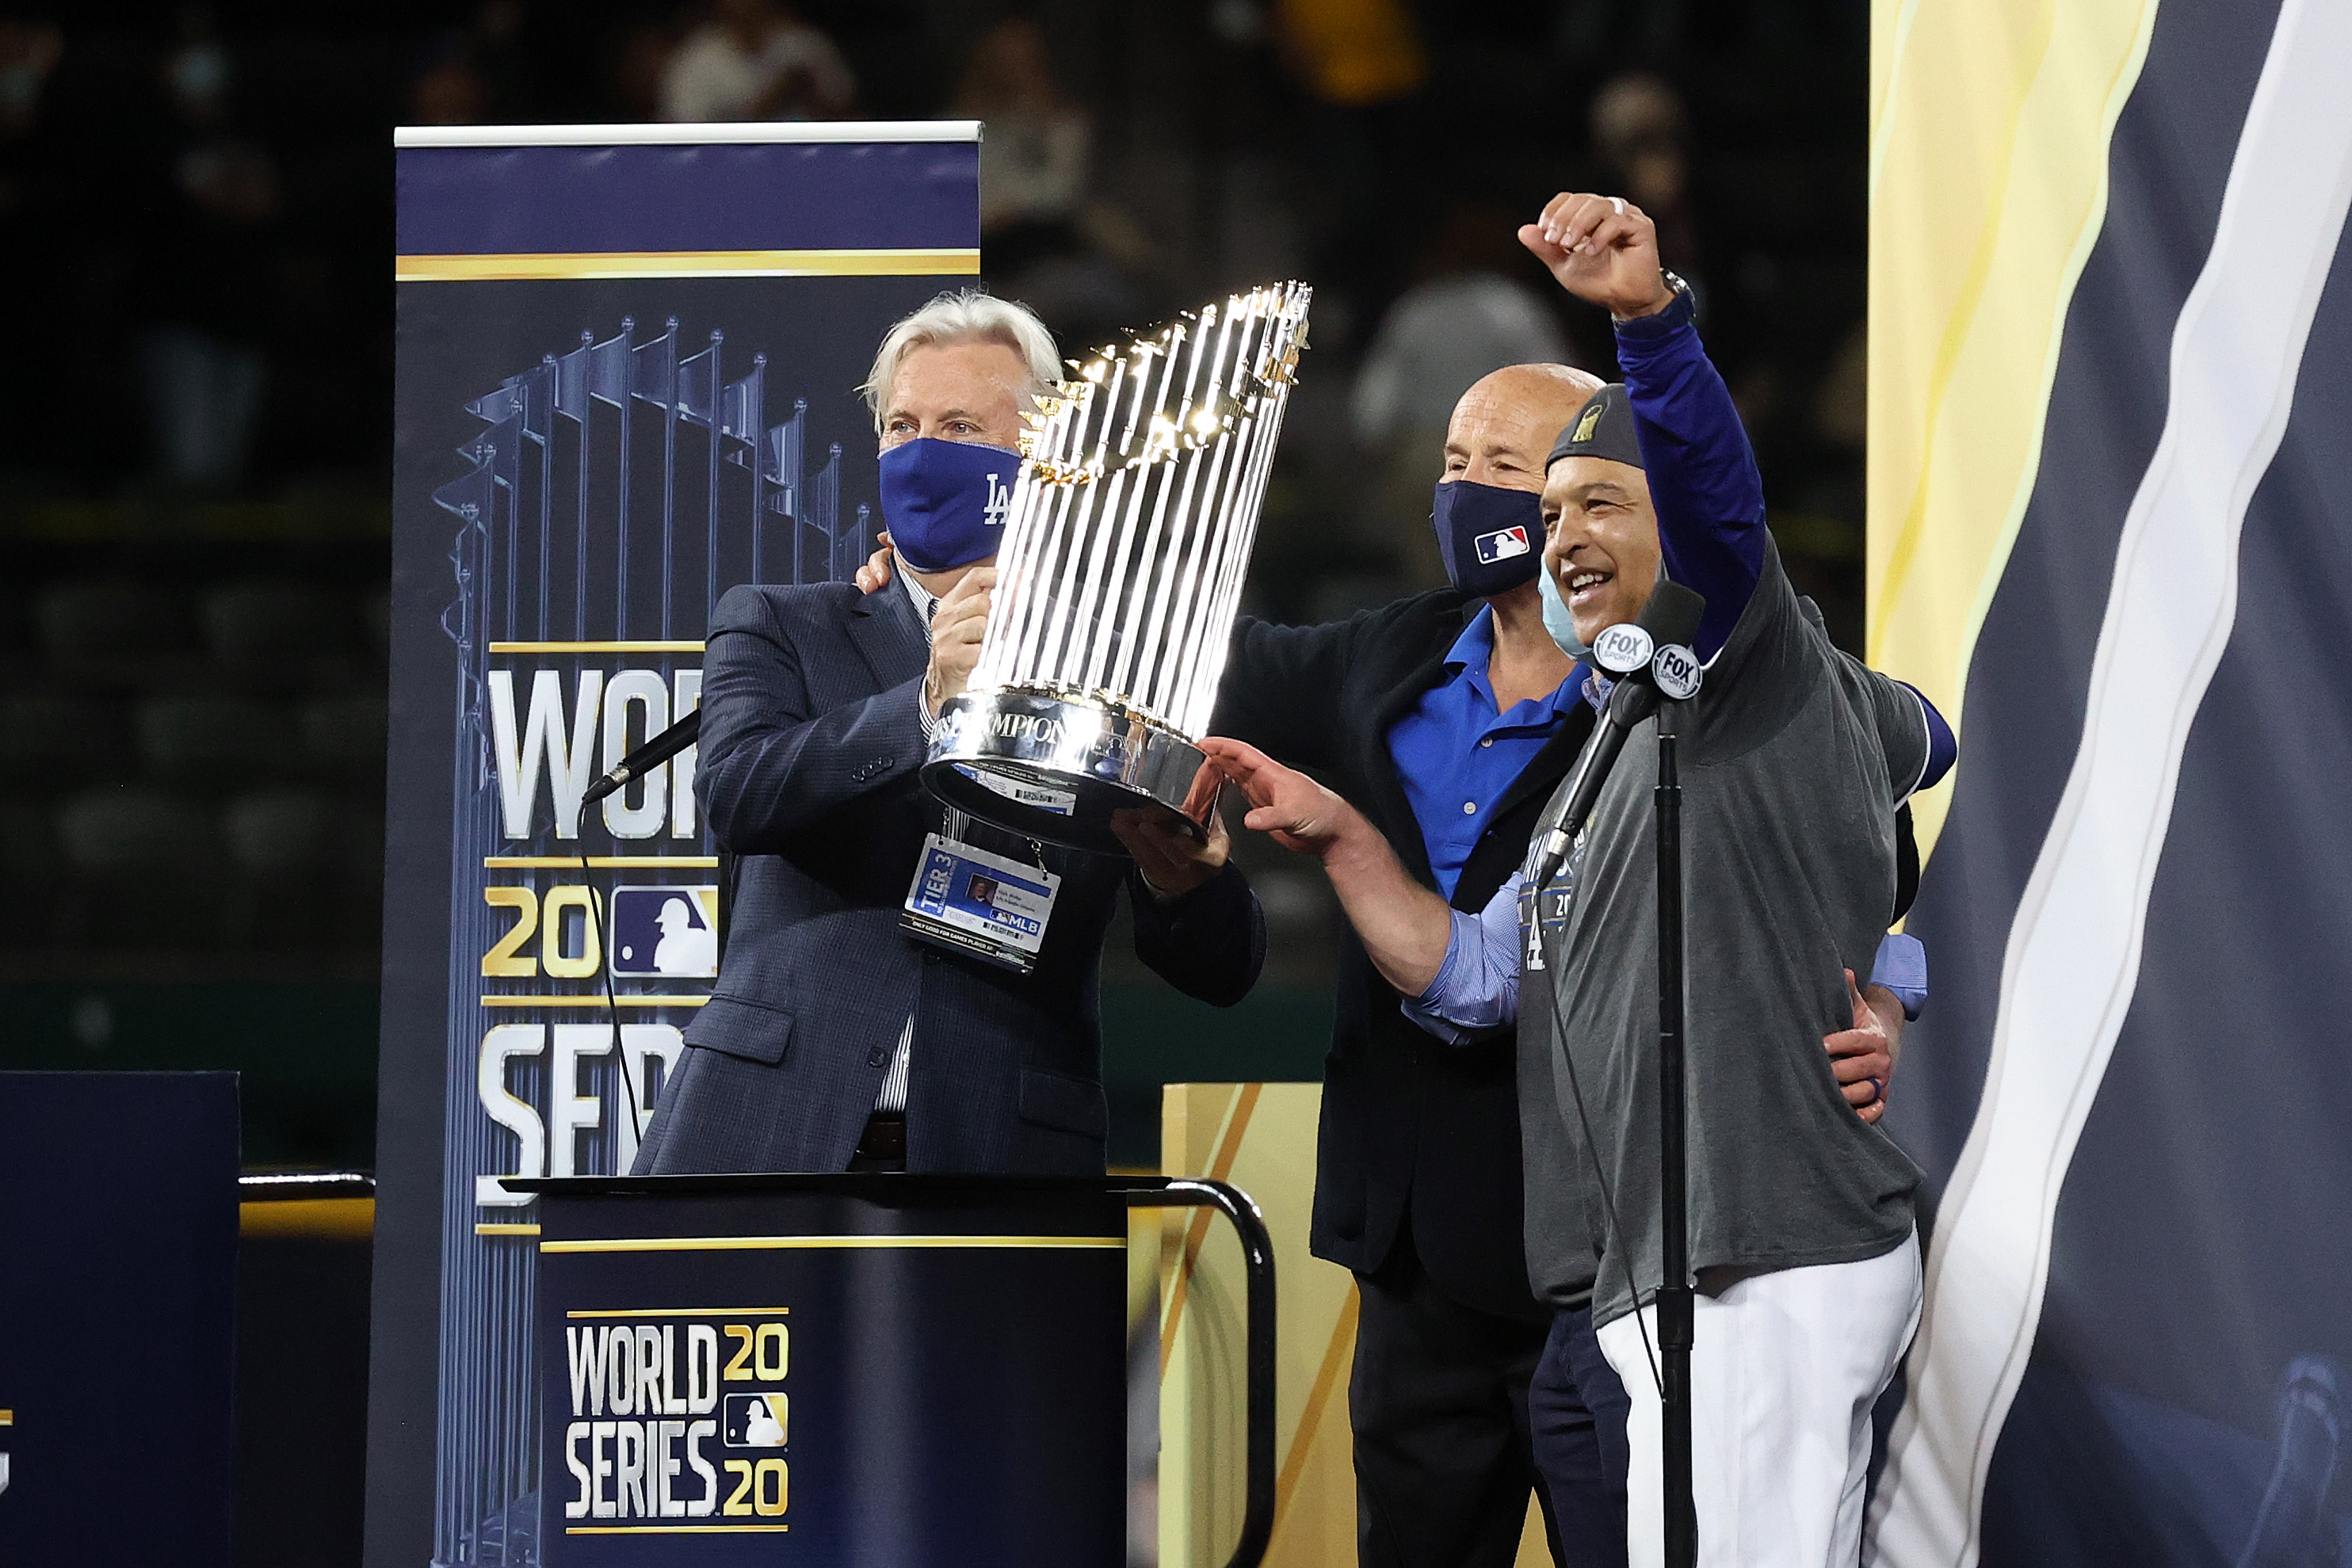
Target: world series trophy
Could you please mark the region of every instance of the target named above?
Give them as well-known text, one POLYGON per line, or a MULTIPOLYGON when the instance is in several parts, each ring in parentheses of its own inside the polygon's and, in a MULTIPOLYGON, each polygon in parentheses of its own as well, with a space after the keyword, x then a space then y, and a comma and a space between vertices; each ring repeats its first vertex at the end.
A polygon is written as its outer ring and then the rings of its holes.
POLYGON ((1123 852, 1108 824, 1114 811, 1139 810, 1190 822, 1181 810, 1204 757, 1196 747, 1215 700, 1285 409, 1305 344, 1310 287, 1295 282, 1261 287, 1105 350, 1039 402, 1023 440, 1024 461, 1010 501, 992 613, 967 690, 946 702, 923 776, 935 794, 971 815, 1030 837, 1106 852, 1123 852))

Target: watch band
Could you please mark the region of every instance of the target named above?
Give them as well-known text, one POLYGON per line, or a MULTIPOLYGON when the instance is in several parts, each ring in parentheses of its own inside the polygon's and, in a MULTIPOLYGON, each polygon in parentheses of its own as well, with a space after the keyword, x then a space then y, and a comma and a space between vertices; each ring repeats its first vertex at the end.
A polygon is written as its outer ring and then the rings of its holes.
MULTIPOLYGON (((1665 307, 1652 315, 1660 315, 1672 310, 1676 303, 1685 300, 1690 301, 1695 316, 1696 305, 1695 295, 1690 283, 1670 269, 1662 267, 1660 277, 1673 297, 1665 307)), ((1649 317, 1622 317, 1612 313, 1612 322, 1621 324, 1631 321, 1653 319, 1649 317)))

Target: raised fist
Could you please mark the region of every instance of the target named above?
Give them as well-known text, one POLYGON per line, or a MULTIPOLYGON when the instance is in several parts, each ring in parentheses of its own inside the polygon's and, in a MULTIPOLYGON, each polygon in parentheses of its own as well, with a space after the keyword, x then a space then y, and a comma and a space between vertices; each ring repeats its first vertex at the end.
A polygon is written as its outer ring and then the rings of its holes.
POLYGON ((1654 223, 1640 209, 1622 198, 1565 192, 1547 204, 1536 223, 1521 226, 1517 236, 1569 292, 1622 319, 1655 314, 1672 302, 1674 292, 1666 283, 1657 248, 1654 223))

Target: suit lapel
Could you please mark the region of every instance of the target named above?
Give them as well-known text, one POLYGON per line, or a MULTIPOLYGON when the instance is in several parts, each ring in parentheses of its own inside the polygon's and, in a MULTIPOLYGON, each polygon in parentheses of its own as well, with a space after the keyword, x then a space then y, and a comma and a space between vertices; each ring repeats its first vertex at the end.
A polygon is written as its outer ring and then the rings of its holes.
POLYGON ((1389 740, 1390 731, 1429 692, 1445 681, 1446 667, 1442 648, 1412 670, 1381 698, 1366 740, 1370 752, 1363 768, 1370 799, 1365 803, 1409 871, 1425 884, 1433 881, 1424 836, 1404 792, 1389 740))
POLYGON ((846 622, 850 639, 874 674, 879 690, 887 690, 920 674, 929 663, 929 640, 907 591, 893 582, 850 603, 846 622))

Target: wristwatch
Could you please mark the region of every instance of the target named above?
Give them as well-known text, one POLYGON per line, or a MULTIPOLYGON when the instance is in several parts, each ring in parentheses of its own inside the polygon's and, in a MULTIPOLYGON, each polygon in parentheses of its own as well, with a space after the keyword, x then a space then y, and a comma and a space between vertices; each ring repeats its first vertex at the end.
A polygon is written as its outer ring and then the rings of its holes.
MULTIPOLYGON (((1659 315, 1672 309, 1677 299, 1690 298, 1695 311, 1696 304, 1693 289, 1688 282, 1672 270, 1661 267, 1661 279, 1675 298, 1671 298, 1665 307, 1651 315, 1659 315)), ((1620 323, 1650 318, 1616 316, 1612 311, 1612 321, 1620 323)))

